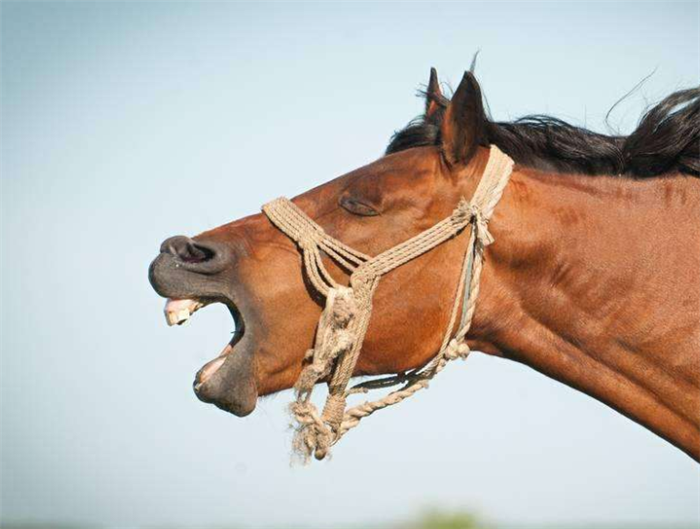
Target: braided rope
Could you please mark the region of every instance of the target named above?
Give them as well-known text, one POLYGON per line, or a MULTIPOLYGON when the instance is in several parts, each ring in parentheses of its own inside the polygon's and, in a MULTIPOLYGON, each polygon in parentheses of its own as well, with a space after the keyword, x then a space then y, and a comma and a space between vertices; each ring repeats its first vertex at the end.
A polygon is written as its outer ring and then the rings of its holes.
POLYGON ((321 315, 313 348, 306 355, 307 364, 295 385, 296 400, 291 404, 291 411, 296 421, 296 432, 293 445, 295 451, 307 460, 312 454, 318 459, 324 459, 331 447, 362 420, 377 411, 399 403, 424 388, 452 360, 467 357, 470 351, 466 341, 476 307, 483 264, 485 248, 494 241, 488 229, 488 223, 511 176, 513 161, 495 146, 491 146, 489 160, 471 201, 461 199, 451 216, 408 240, 393 247, 372 258, 351 248, 330 236, 290 200, 279 198, 263 206, 263 211, 275 226, 297 243, 300 248, 305 272, 316 289, 326 297, 326 305, 321 315), (460 234, 467 226, 471 226, 447 327, 437 354, 424 366, 406 373, 363 382, 348 389, 372 314, 372 298, 382 276, 460 234), (351 395, 397 385, 403 386, 381 398, 346 409, 346 399, 351 395), (339 285, 323 266, 321 251, 350 272, 350 288, 339 285), (313 388, 319 381, 328 378, 329 394, 321 414, 310 399, 313 388))

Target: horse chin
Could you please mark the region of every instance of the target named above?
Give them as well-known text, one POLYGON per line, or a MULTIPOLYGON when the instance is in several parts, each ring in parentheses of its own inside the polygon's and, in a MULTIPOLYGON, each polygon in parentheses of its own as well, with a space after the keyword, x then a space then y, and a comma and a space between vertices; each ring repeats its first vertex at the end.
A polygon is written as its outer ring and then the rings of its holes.
POLYGON ((258 395, 254 369, 254 350, 244 337, 238 339, 234 337, 233 341, 225 347, 220 356, 206 364, 197 373, 193 386, 196 395, 201 401, 213 404, 219 408, 240 417, 248 415, 255 409, 258 395))
MULTIPOLYGON (((245 322, 237 307, 227 300, 221 300, 229 309, 236 327, 233 337, 218 356, 206 364, 197 372, 193 385, 194 392, 201 401, 213 404, 219 408, 240 417, 248 415, 255 409, 258 396, 254 365, 254 348, 251 338, 251 333, 246 333, 245 322)), ((171 325, 181 325, 187 322, 192 314, 201 308, 212 303, 212 301, 188 299, 168 300, 165 307, 166 321, 171 325)))

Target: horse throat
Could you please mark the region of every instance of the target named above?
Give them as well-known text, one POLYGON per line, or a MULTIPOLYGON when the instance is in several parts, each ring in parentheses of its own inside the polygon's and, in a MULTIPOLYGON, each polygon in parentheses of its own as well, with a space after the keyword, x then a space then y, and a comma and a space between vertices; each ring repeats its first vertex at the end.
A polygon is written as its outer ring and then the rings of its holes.
POLYGON ((489 247, 482 282, 482 294, 475 317, 470 346, 527 364, 540 372, 596 398, 672 443, 700 462, 700 181, 680 176, 641 181, 623 178, 544 174, 528 170, 516 172, 491 225, 498 244, 489 247))

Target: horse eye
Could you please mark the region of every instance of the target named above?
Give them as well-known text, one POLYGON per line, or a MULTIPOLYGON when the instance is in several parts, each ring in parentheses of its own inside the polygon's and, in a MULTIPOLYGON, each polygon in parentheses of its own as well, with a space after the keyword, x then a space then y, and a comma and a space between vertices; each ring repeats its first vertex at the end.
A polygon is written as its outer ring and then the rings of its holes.
POLYGON ((349 212, 355 215, 362 216, 375 216, 379 214, 377 210, 370 206, 362 202, 355 198, 347 196, 342 196, 339 201, 340 206, 349 212))

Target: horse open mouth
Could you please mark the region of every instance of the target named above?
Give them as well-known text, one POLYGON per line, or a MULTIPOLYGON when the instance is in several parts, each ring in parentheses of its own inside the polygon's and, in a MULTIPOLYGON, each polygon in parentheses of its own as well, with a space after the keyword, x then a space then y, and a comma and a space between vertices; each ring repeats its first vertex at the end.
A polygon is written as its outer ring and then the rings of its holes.
MULTIPOLYGON (((236 306, 231 303, 223 303, 229 309, 234 323, 234 329, 232 338, 217 357, 204 365, 198 372, 195 379, 194 386, 195 392, 223 365, 228 355, 232 353, 235 345, 240 341, 244 334, 244 323, 240 313, 236 306)), ((178 300, 168 299, 164 308, 164 312, 168 326, 181 325, 186 324, 194 313, 208 305, 215 303, 212 301, 185 299, 178 300)))
POLYGON ((194 313, 206 306, 218 302, 223 303, 229 310, 235 326, 231 339, 218 356, 201 367, 195 377, 193 388, 197 397, 206 402, 215 404, 220 408, 239 416, 246 415, 254 409, 257 395, 251 396, 250 386, 252 380, 251 355, 246 351, 234 352, 236 345, 245 337, 245 323, 240 311, 234 303, 225 300, 185 299, 167 299, 164 312, 168 325, 182 325, 188 322, 194 313), (244 395, 253 398, 243 398, 244 395))

